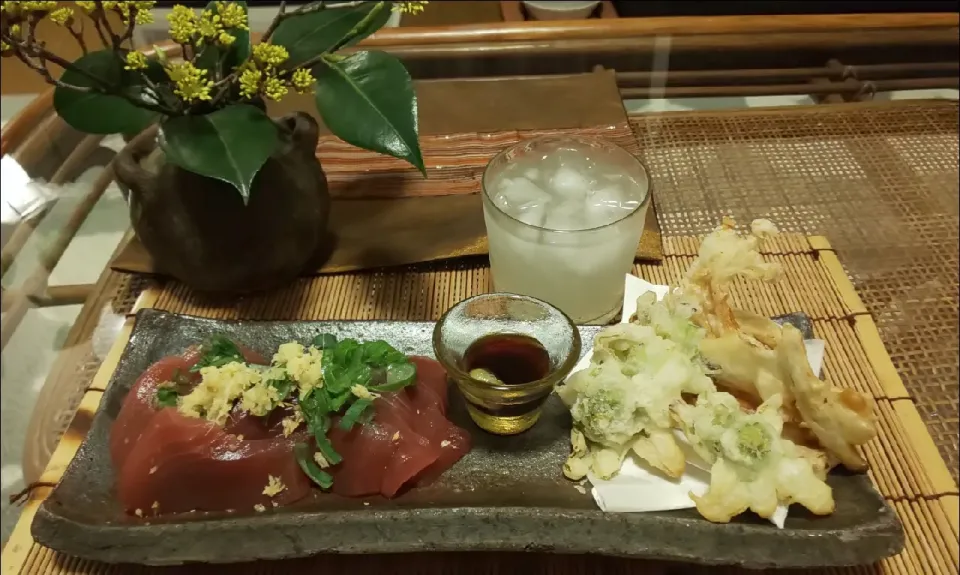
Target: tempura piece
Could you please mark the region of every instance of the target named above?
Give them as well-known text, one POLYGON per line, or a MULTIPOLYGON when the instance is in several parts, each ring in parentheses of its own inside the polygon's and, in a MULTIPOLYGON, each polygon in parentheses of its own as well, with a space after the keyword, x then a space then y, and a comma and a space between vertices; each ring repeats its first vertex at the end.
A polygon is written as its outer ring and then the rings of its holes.
POLYGON ((572 479, 582 478, 588 471, 605 480, 617 474, 624 458, 631 450, 642 459, 669 477, 679 478, 685 470, 685 457, 671 430, 670 406, 685 394, 709 393, 715 389, 699 356, 698 347, 704 332, 689 320, 693 310, 676 297, 657 302, 654 294, 646 294, 638 299, 637 322, 606 327, 596 335, 590 366, 574 374, 556 391, 572 413, 575 434, 571 436, 572 453, 563 471, 572 479))
POLYGON ((753 237, 741 237, 736 234, 732 220, 725 219, 723 225, 703 241, 698 259, 685 278, 684 291, 697 299, 703 308, 693 316, 693 321, 707 330, 707 336, 700 343, 700 353, 713 370, 712 374, 720 387, 731 391, 745 403, 760 404, 777 395, 781 398, 786 437, 800 443, 810 443, 813 439, 831 455, 830 464, 841 463, 853 470, 865 470, 866 463, 854 447, 866 442, 876 435, 876 418, 870 398, 849 390, 838 390, 818 379, 810 369, 801 335, 793 326, 781 327, 771 320, 750 312, 731 308, 724 287, 735 276, 751 279, 769 280, 778 274, 774 264, 765 263, 757 250, 759 237, 771 236, 777 230, 769 222, 758 220, 751 225, 753 237))
POLYGON ((781 438, 782 420, 779 395, 772 397, 753 413, 744 413, 735 397, 723 392, 700 395, 695 406, 682 402, 674 403, 672 410, 685 436, 698 454, 712 464, 710 486, 702 496, 690 495, 701 515, 712 522, 725 523, 748 509, 769 520, 780 504, 799 503, 818 516, 832 513, 835 507, 831 488, 824 481, 825 471, 808 452, 781 438))
MULTIPOLYGON (((765 262, 759 252, 759 238, 755 236, 742 236, 735 230, 735 222, 730 218, 724 218, 721 227, 707 236, 701 244, 697 258, 686 274, 681 286, 682 291, 698 300, 700 309, 693 317, 694 323, 706 329, 709 337, 719 337, 726 333, 738 332, 738 324, 734 311, 729 304, 729 296, 723 288, 736 277, 766 281, 776 279, 782 270, 776 262, 765 262)), ((767 220, 756 220, 752 227, 763 231, 764 236, 777 232, 775 226, 767 220)))
POLYGON ((870 396, 848 389, 840 390, 822 381, 813 374, 806 359, 806 353, 801 334, 795 327, 787 325, 782 329, 782 336, 777 355, 782 371, 786 376, 785 381, 805 427, 813 433, 824 448, 841 463, 851 470, 864 471, 869 465, 855 448, 874 438, 877 434, 875 406, 870 396))
POLYGON ((728 333, 719 337, 703 339, 700 345, 700 351, 705 360, 716 369, 716 378, 738 392, 754 399, 757 406, 774 395, 784 396, 787 403, 792 405, 792 397, 788 395, 784 382, 785 377, 782 373, 776 350, 749 344, 739 333, 728 333))
POLYGON ((739 331, 753 340, 768 348, 776 348, 779 344, 781 332, 781 325, 769 318, 744 310, 734 309, 734 318, 737 323, 739 331))
POLYGON ((679 388, 664 386, 659 388, 643 373, 632 377, 624 375, 618 361, 607 361, 590 367, 571 376, 567 384, 558 389, 558 394, 570 409, 574 424, 571 437, 572 453, 564 469, 565 475, 572 479, 581 479, 590 471, 600 479, 610 479, 618 473, 625 456, 634 445, 641 447, 638 454, 659 470, 672 477, 680 477, 686 467, 683 453, 669 429, 669 404, 680 397, 679 388), (659 449, 651 449, 646 441, 653 434, 661 438, 660 430, 667 439, 658 444, 659 449))

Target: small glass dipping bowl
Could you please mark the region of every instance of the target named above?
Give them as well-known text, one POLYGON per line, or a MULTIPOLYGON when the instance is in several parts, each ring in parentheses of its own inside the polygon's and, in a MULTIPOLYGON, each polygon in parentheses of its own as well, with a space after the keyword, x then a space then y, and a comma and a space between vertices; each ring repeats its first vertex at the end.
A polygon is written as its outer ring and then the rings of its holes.
POLYGON ((436 324, 433 335, 433 345, 436 357, 463 395, 471 418, 482 429, 495 435, 516 435, 529 429, 539 420, 542 405, 557 384, 568 375, 579 359, 581 346, 579 330, 567 315, 551 305, 532 297, 505 293, 491 293, 465 299, 448 310, 436 324), (535 381, 510 385, 498 385, 472 378, 465 363, 465 354, 472 344, 481 338, 495 334, 521 335, 534 338, 541 344, 549 357, 549 368, 545 376, 535 381))

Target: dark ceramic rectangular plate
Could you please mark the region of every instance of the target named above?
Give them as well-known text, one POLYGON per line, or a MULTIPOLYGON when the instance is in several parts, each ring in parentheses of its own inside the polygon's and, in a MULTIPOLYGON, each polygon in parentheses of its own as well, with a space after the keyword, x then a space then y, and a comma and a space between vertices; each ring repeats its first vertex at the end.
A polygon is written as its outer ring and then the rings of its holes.
MULTIPOLYGON (((37 542, 68 554, 112 563, 173 564, 188 562, 220 563, 297 557, 323 553, 383 553, 429 551, 530 551, 601 554, 756 567, 808 567, 870 563, 900 551, 904 540, 897 517, 863 475, 831 474, 837 505, 835 514, 818 519, 795 507, 783 531, 758 518, 745 517, 725 525, 708 523, 693 510, 653 513, 600 513, 590 495, 581 493, 560 474, 569 450, 569 415, 556 397, 551 398, 538 425, 523 435, 505 438, 484 434, 470 422, 456 391, 451 391, 451 418, 471 432, 476 447, 436 483, 392 499, 348 499, 320 493, 296 505, 260 513, 205 514, 139 519, 126 516, 114 498, 114 473, 108 453, 108 433, 129 388, 143 370, 160 357, 178 352, 218 330, 261 352, 268 353, 286 340, 308 340, 319 331, 361 339, 384 338, 408 354, 431 355, 432 323, 382 321, 301 322, 218 321, 148 310, 138 313, 136 324, 87 436, 56 489, 39 510, 31 529, 37 542)), ((809 334, 809 320, 791 316, 790 321, 809 334)), ((583 341, 589 343, 599 327, 582 327, 583 341)))

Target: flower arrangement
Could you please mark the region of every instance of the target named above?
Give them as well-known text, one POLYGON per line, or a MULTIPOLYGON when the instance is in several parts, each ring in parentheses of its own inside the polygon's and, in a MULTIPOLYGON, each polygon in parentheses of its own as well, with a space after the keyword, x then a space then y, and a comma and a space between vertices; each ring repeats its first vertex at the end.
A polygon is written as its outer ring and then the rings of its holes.
POLYGON ((281 2, 277 15, 256 44, 251 41, 246 2, 213 1, 200 11, 176 4, 167 17, 170 37, 180 48, 139 50, 132 45, 136 26, 153 22, 153 1, 75 1, 78 10, 54 1, 3 2, 0 17, 0 54, 18 59, 54 85, 54 106, 66 123, 85 133, 135 135, 156 122, 160 127, 158 142, 168 161, 191 172, 231 183, 247 202, 254 176, 275 150, 281 128, 266 113, 266 101, 279 101, 291 92, 313 94, 317 110, 329 130, 352 145, 404 159, 424 173, 417 128, 417 102, 409 74, 399 60, 386 52, 357 50, 341 54, 385 25, 392 10, 418 14, 427 2, 309 2, 290 10, 281 2), (66 28, 79 44, 83 55, 73 63, 53 53, 36 37, 37 24, 46 19, 66 28), (82 33, 85 26, 93 26, 103 46, 98 50, 89 49, 82 33), (50 70, 51 64, 64 69, 59 79, 50 70))

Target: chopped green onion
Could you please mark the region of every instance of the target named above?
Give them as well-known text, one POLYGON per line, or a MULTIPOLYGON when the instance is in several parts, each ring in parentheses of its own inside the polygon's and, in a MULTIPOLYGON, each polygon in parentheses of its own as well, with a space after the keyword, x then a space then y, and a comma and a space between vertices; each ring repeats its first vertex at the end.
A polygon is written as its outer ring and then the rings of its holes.
POLYGON ((337 345, 337 339, 334 335, 325 333, 317 336, 313 339, 312 344, 315 347, 321 350, 326 350, 331 349, 337 345))
POLYGON ((161 408, 172 407, 176 407, 178 403, 179 395, 174 387, 168 386, 159 386, 156 391, 156 400, 157 406, 161 408))
POLYGON ((416 366, 412 363, 395 363, 391 364, 386 367, 385 376, 386 382, 381 385, 371 386, 369 390, 381 393, 398 391, 414 382, 416 378, 416 366))
POLYGON ((294 380, 288 376, 278 380, 271 380, 266 382, 277 391, 278 403, 286 400, 293 390, 295 386, 294 380))
POLYGON ((365 411, 374 403, 369 399, 358 399, 349 407, 340 421, 339 424, 340 429, 347 431, 351 430, 365 411))
POLYGON ((234 342, 224 335, 218 333, 212 335, 202 346, 202 355, 196 364, 190 368, 190 372, 198 372, 204 367, 220 367, 229 363, 244 361, 243 355, 239 348, 234 342))
POLYGON ((323 422, 322 427, 313 430, 314 437, 318 450, 331 465, 335 465, 341 462, 342 458, 335 450, 330 440, 326 436, 326 429, 329 425, 329 421, 326 417, 327 421, 323 422))
POLYGON ((304 443, 297 443, 294 448, 294 453, 298 463, 305 474, 315 483, 323 489, 329 489, 333 483, 333 479, 331 475, 322 469, 316 462, 308 444, 304 443))

